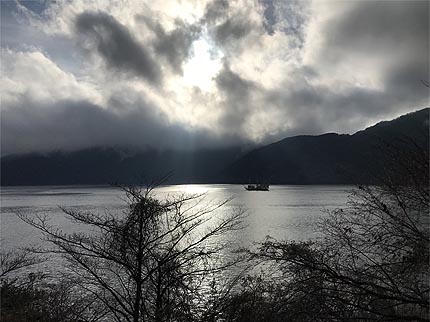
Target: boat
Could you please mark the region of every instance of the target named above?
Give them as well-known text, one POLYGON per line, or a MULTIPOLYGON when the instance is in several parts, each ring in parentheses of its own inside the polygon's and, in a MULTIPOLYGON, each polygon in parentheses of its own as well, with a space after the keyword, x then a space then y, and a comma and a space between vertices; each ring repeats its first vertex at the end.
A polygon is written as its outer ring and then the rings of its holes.
POLYGON ((269 184, 249 184, 243 188, 247 189, 245 190, 252 191, 269 191, 269 184))

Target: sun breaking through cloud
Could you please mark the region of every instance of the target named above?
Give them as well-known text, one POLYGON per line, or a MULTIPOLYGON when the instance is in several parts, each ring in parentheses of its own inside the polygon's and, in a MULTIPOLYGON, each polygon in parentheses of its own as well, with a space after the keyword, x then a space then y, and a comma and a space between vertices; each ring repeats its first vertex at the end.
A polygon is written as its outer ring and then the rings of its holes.
POLYGON ((265 0, 243 1, 153 1, 129 0, 125 3, 102 1, 79 1, 55 2, 41 1, 1 1, 1 8, 1 113, 1 134, 2 154, 36 151, 71 150, 94 146, 124 145, 141 148, 188 149, 266 143, 292 135, 331 132, 350 133, 383 119, 387 119, 428 106, 429 90, 420 84, 420 80, 429 80, 429 1, 287 1, 265 0))

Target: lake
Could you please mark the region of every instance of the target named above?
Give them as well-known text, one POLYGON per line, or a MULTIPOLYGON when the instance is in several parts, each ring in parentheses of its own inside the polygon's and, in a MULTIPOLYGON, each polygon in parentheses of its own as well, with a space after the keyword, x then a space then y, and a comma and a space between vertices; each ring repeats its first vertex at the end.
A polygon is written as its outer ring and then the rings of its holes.
MULTIPOLYGON (((336 185, 314 186, 280 185, 271 186, 269 192, 257 191, 247 191, 240 185, 194 185, 169 185, 160 187, 155 190, 155 195, 162 198, 168 195, 205 193, 205 203, 215 203, 231 198, 233 199, 219 210, 221 216, 228 213, 238 207, 243 207, 248 212, 244 222, 246 226, 243 230, 231 236, 238 245, 247 246, 255 242, 262 241, 269 235, 277 239, 292 240, 306 240, 319 236, 314 224, 323 216, 327 214, 323 211, 345 206, 349 193, 353 187, 336 185)), ((40 235, 35 229, 22 222, 14 213, 19 212, 33 214, 45 214, 49 216, 53 224, 58 226, 65 230, 73 231, 73 225, 66 220, 59 206, 70 207, 81 210, 99 212, 108 211, 115 212, 124 209, 125 204, 123 192, 117 188, 111 187, 69 186, 41 186, 37 187, 1 187, 1 228, 2 248, 6 250, 24 246, 41 244, 40 235)))

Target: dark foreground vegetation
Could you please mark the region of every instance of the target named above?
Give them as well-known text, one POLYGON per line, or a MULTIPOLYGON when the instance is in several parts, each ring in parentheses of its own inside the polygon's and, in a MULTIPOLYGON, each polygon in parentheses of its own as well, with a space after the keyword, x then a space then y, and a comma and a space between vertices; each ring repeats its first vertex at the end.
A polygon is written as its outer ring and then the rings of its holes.
POLYGON ((40 259, 39 255, 28 252, 1 254, 1 321, 21 321, 228 321, 429 321, 429 151, 407 141, 402 150, 391 150, 377 187, 360 186, 352 193, 349 204, 345 208, 330 212, 320 226, 322 238, 307 242, 281 241, 269 239, 252 249, 243 250, 236 256, 225 256, 229 245, 221 242, 224 236, 240 229, 243 211, 237 210, 227 217, 216 218, 216 210, 224 204, 203 205, 200 196, 183 196, 161 200, 155 198, 150 189, 124 188, 130 206, 123 215, 83 213, 65 209, 65 213, 74 221, 91 228, 91 233, 76 232, 69 234, 50 226, 48 218, 20 215, 23 220, 42 231, 53 248, 36 251, 61 255, 66 259, 63 275, 53 281, 35 272, 25 277, 12 277, 23 267, 33 267, 40 259))

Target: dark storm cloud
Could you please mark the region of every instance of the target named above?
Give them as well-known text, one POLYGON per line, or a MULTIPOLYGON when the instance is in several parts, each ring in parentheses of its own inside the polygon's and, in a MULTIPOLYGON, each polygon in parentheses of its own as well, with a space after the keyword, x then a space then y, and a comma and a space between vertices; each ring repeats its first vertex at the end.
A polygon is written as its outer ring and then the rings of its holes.
MULTIPOLYGON (((329 89, 333 96, 322 104, 327 110, 334 109, 340 112, 349 111, 351 115, 360 119, 375 117, 394 112, 401 113, 411 107, 418 109, 425 106, 419 104, 428 104, 428 90, 420 83, 420 79, 428 79, 429 71, 429 1, 393 1, 388 3, 384 1, 357 1, 349 3, 349 9, 341 15, 329 21, 321 31, 322 40, 324 45, 318 58, 322 65, 331 66, 335 69, 337 63, 346 58, 352 57, 372 72, 376 68, 383 83, 383 90, 368 90, 360 88, 351 88, 344 92, 338 92, 329 89)), ((327 92, 323 89, 317 95, 324 98, 327 92)))
POLYGON ((254 27, 250 21, 246 10, 243 12, 239 12, 232 9, 228 1, 216 1, 211 2, 206 6, 204 15, 200 21, 200 24, 207 26, 211 35, 218 44, 219 45, 226 45, 230 42, 234 42, 247 36, 254 27))
POLYGON ((116 70, 131 73, 142 77, 154 84, 160 83, 162 76, 160 67, 157 61, 155 61, 148 50, 138 43, 127 28, 121 24, 113 17, 107 14, 100 12, 86 12, 79 15, 75 22, 76 29, 79 34, 84 37, 83 41, 87 45, 94 47, 107 64, 110 67, 116 70))
POLYGON ((233 129, 240 133, 249 116, 251 115, 253 106, 250 103, 250 96, 252 92, 257 90, 256 85, 252 82, 245 79, 231 70, 227 62, 225 62, 222 69, 215 79, 219 91, 224 100, 224 107, 222 116, 219 122, 222 128, 229 129, 233 129))
MULTIPOLYGON (((393 1, 388 3, 381 1, 354 1, 350 6, 349 10, 343 15, 331 21, 324 32, 326 37, 326 42, 331 48, 343 50, 356 50, 370 54, 374 51, 384 51, 387 49, 395 49, 399 50, 410 49, 419 49, 424 51, 428 51, 429 38, 428 39, 429 27, 429 1, 393 1)), ((414 52, 408 50, 408 54, 414 52)))
POLYGON ((160 55, 165 56, 173 69, 177 74, 182 74, 182 64, 189 57, 191 45, 200 35, 200 28, 196 26, 188 26, 182 23, 178 23, 179 25, 176 29, 171 32, 167 33, 162 29, 158 29, 157 35, 157 39, 154 44, 155 51, 160 55))
MULTIPOLYGON (((99 145, 125 145, 186 148, 235 144, 253 139, 268 143, 292 135, 331 132, 350 133, 384 119, 388 119, 428 105, 428 89, 419 82, 429 77, 429 2, 404 1, 349 1, 341 3, 342 10, 332 4, 321 12, 312 12, 322 18, 306 20, 306 3, 301 1, 277 1, 261 0, 262 25, 257 27, 258 21, 245 6, 237 6, 227 1, 214 1, 208 4, 202 18, 193 25, 177 20, 171 30, 164 29, 164 24, 147 15, 145 22, 153 38, 148 37, 145 44, 139 43, 132 33, 147 29, 136 24, 134 29, 128 29, 106 13, 83 13, 78 16, 74 26, 81 44, 101 57, 109 68, 141 77, 153 84, 159 84, 157 93, 151 92, 157 104, 169 105, 180 100, 185 91, 163 90, 161 80, 169 78, 171 73, 161 74, 162 63, 179 75, 183 64, 189 57, 193 41, 205 34, 205 39, 223 55, 224 65, 214 79, 215 90, 184 99, 184 111, 197 111, 190 117, 202 117, 197 121, 211 126, 211 130, 192 129, 190 125, 174 122, 175 114, 168 115, 145 98, 148 88, 138 92, 120 78, 117 85, 121 90, 104 88, 97 75, 88 75, 84 69, 72 75, 65 60, 77 64, 71 58, 69 47, 59 46, 54 35, 45 36, 58 47, 59 55, 53 56, 50 50, 44 60, 51 60, 51 64, 40 65, 38 78, 32 79, 27 75, 35 69, 25 67, 33 64, 39 66, 41 61, 22 54, 26 49, 14 48, 22 41, 34 45, 24 35, 27 29, 18 32, 12 20, 5 20, 2 12, 2 41, 12 48, 9 60, 2 68, 5 80, 1 85, 6 89, 2 104, 1 133, 2 153, 60 149, 68 150, 99 145), (51 89, 58 79, 60 96, 51 89), (206 124, 219 115, 218 123, 206 124), (104 106, 91 103, 92 98, 104 106), (252 50, 261 50, 254 57, 252 50), (275 37, 264 37, 266 32, 275 37), (314 22, 315 30, 309 27, 314 22)), ((40 51, 47 49, 46 43, 40 43, 40 51)), ((101 74, 106 72, 103 68, 97 71, 101 74)), ((114 83, 108 80, 107 88, 114 83)), ((145 88, 144 83, 135 88, 145 88)))
POLYGON ((183 74, 182 65, 190 56, 193 42, 201 37, 204 27, 208 27, 209 33, 218 45, 227 46, 247 36, 254 26, 248 20, 246 15, 234 14, 230 13, 230 6, 228 1, 217 0, 209 3, 206 7, 204 15, 199 21, 193 24, 188 24, 179 19, 175 19, 175 26, 171 31, 167 31, 153 16, 138 14, 135 20, 143 22, 153 32, 155 36, 154 40, 150 42, 150 46, 158 56, 164 58, 176 74, 183 74))
POLYGON ((201 19, 201 23, 211 25, 215 24, 221 19, 225 19, 227 16, 228 11, 230 6, 229 5, 229 1, 227 0, 215 0, 207 4, 203 18, 201 19))
POLYGON ((263 11, 263 27, 269 35, 274 35, 277 31, 285 34, 291 36, 290 46, 301 48, 305 42, 307 22, 309 17, 308 10, 310 2, 306 0, 293 0, 285 1, 263 0, 258 0, 264 10, 263 11))
POLYGON ((393 1, 388 4, 384 2, 363 1, 355 3, 345 15, 329 24, 327 30, 325 30, 326 42, 324 58, 336 60, 349 53, 363 56, 363 59, 376 55, 384 56, 384 61, 392 63, 386 75, 386 85, 401 88, 416 87, 418 81, 424 78, 428 79, 429 69, 429 1, 393 1))
MULTIPOLYGON (((323 45, 317 53, 317 59, 310 65, 292 69, 276 89, 267 90, 263 93, 267 112, 285 121, 287 126, 278 128, 262 140, 267 143, 292 135, 307 134, 317 134, 334 131, 342 133, 350 133, 381 120, 386 119, 428 106, 429 93, 427 88, 421 84, 420 79, 428 79, 429 67, 429 2, 385 2, 357 1, 346 3, 348 9, 320 26, 318 37, 323 45), (356 85, 353 81, 355 77, 354 72, 358 68, 354 65, 355 61, 369 69, 369 75, 375 71, 381 82, 381 87, 374 88, 369 84, 356 85), (338 65, 346 61, 351 61, 350 74, 336 74, 338 65), (333 86, 323 81, 325 77, 334 83, 338 82, 341 86, 333 86)), ((252 113, 258 108, 247 98, 236 96, 236 104, 252 104, 247 110, 252 113)), ((307 34, 298 30, 297 34, 307 34)), ((366 70, 359 71, 366 75, 366 70)), ((290 31, 295 34, 294 28, 290 31)))
POLYGON ((141 148, 153 147, 158 149, 177 148, 184 150, 205 147, 224 146, 230 144, 223 141, 206 131, 198 129, 189 129, 178 124, 170 123, 165 115, 149 104, 131 92, 114 94, 108 102, 109 108, 104 108, 83 100, 61 100, 51 104, 33 102, 30 98, 22 99, 19 104, 12 105, 2 111, 1 126, 1 138, 2 154, 37 151, 64 150, 71 150, 97 146, 129 146, 141 148))
POLYGON ((409 61, 402 65, 394 68, 387 73, 385 79, 386 83, 391 89, 402 92, 409 91, 423 94, 427 89, 423 87, 421 81, 429 79, 429 66, 428 62, 409 61))
POLYGON ((264 18, 263 25, 265 29, 269 35, 273 35, 275 32, 273 25, 277 22, 276 21, 275 6, 273 2, 273 0, 259 0, 262 5, 264 9, 264 14, 263 12, 264 18))
POLYGON ((247 18, 242 16, 236 15, 226 20, 222 23, 218 25, 214 28, 214 37, 217 43, 224 46, 229 43, 236 41, 243 38, 250 33, 253 27, 251 23, 250 24, 247 18))
MULTIPOLYGON (((353 87, 341 90, 323 85, 313 85, 303 82, 304 83, 287 86, 285 90, 271 91, 267 93, 266 102, 284 108, 277 110, 283 112, 277 116, 287 121, 289 126, 270 137, 266 137, 264 141, 268 142, 294 135, 307 134, 319 134, 327 132, 351 133, 351 129, 359 130, 379 120, 390 119, 386 114, 404 109, 404 113, 412 107, 415 111, 425 106, 421 105, 407 105, 417 100, 417 97, 409 92, 407 97, 404 92, 397 93, 394 91, 390 93, 372 89, 353 87)), ((421 98, 426 96, 426 89, 422 86, 417 86, 421 91, 421 98)))
POLYGON ((190 25, 178 20, 175 21, 175 29, 169 32, 166 32, 162 25, 151 18, 140 15, 137 19, 144 22, 154 33, 156 37, 152 44, 155 52, 160 56, 164 57, 170 65, 175 73, 182 74, 182 64, 186 61, 190 54, 190 49, 193 42, 199 38, 201 31, 201 27, 198 25, 190 25))

